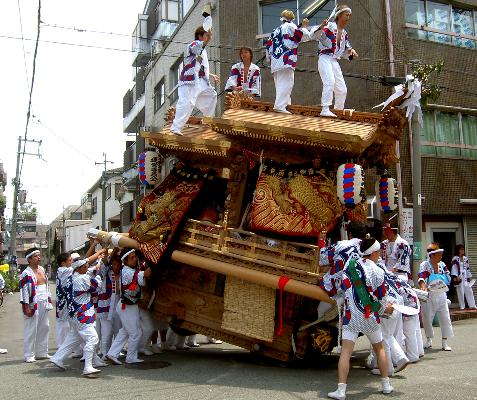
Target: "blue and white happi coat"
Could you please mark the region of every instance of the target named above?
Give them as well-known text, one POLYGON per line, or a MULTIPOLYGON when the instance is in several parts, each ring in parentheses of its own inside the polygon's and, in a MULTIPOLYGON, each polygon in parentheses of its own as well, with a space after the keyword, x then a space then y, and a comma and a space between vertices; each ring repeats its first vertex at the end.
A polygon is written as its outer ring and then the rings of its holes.
POLYGON ((58 269, 56 279, 56 318, 63 321, 68 321, 67 297, 65 291, 65 287, 67 280, 73 273, 73 268, 71 267, 60 266, 58 269))
POLYGON ((68 312, 69 316, 80 324, 93 324, 95 321, 95 310, 93 301, 93 297, 97 294, 101 284, 101 280, 100 276, 92 276, 89 274, 81 274, 74 272, 71 276, 67 278, 67 282, 65 286, 65 290, 67 301, 68 312))

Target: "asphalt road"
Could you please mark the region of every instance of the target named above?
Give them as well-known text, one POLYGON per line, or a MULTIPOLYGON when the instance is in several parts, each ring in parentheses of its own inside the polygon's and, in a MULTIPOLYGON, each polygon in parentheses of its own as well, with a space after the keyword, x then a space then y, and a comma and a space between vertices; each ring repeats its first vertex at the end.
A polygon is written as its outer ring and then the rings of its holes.
MULTIPOLYGON (((199 400, 225 399, 242 400, 260 399, 275 400, 313 400, 326 398, 327 392, 335 389, 337 356, 328 356, 316 361, 316 365, 287 367, 274 362, 262 359, 231 345, 202 345, 199 349, 171 352, 146 358, 147 362, 138 367, 107 366, 97 379, 81 378, 82 364, 77 360, 67 360, 68 371, 62 372, 45 361, 39 361, 33 364, 24 364, 22 356, 22 317, 17 295, 7 296, 4 306, 0 307, 0 347, 7 347, 10 353, 0 356, 0 399, 50 399, 106 399, 111 400, 144 399, 199 400)), ((432 350, 417 364, 411 366, 391 380, 396 392, 385 398, 452 400, 477 399, 477 320, 459 322, 455 324, 456 337, 450 341, 454 351, 450 353, 432 350)), ((384 395, 379 392, 379 378, 371 375, 363 366, 367 353, 366 339, 359 339, 350 377, 348 399, 383 399, 384 395)), ((51 355, 55 349, 54 340, 54 312, 51 312, 50 337, 51 355)), ((439 343, 440 337, 438 332, 435 342, 439 343)))

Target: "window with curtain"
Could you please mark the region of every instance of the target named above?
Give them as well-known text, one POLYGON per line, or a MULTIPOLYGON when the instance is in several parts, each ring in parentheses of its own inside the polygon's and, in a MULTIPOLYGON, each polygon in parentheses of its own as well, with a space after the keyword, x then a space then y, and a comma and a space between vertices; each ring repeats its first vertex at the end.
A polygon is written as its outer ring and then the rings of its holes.
POLYGON ((423 142, 421 148, 422 155, 438 156, 445 157, 459 157, 477 159, 477 116, 456 113, 442 112, 436 110, 434 111, 427 111, 423 113, 423 125, 422 138, 423 142), (464 148, 467 146, 473 146, 476 148, 464 148), (445 146, 447 144, 454 146, 445 146))
POLYGON ((461 35, 465 35, 477 38, 477 8, 471 9, 463 9, 447 2, 434 0, 405 0, 405 11, 406 23, 434 29, 441 32, 430 32, 420 28, 417 29, 408 27, 407 31, 408 37, 419 39, 425 39, 441 43, 452 44, 456 46, 472 49, 477 49, 477 39, 469 38, 461 38, 455 35, 450 35, 449 32, 461 35))
POLYGON ((304 18, 308 18, 310 21, 310 25, 320 25, 322 21, 330 15, 334 7, 334 1, 330 0, 275 0, 262 0, 260 2, 262 29, 262 33, 271 33, 280 23, 280 17, 281 13, 285 8, 293 11, 296 17, 295 23, 301 22, 304 18))
POLYGON ((154 112, 157 112, 165 102, 165 82, 163 78, 155 87, 154 92, 154 112))

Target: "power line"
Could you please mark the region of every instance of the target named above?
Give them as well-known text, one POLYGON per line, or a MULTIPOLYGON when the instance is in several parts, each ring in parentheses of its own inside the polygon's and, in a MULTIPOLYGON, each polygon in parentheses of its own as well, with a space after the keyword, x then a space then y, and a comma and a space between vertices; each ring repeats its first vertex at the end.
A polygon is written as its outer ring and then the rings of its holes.
POLYGON ((26 60, 26 54, 24 42, 23 26, 22 22, 21 9, 20 4, 20 0, 17 0, 18 12, 19 17, 20 27, 22 42, 22 47, 24 63, 25 75, 27 87, 27 90, 31 89, 30 88, 30 84, 28 78, 28 72, 26 60))

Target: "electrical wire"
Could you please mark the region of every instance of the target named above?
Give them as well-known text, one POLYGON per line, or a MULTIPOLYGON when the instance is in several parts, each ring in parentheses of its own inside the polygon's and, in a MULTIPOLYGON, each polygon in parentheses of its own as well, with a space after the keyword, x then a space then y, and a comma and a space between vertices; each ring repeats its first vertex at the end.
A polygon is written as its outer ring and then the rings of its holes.
POLYGON ((35 79, 36 69, 36 62, 38 51, 38 47, 40 39, 40 35, 41 27, 40 29, 41 21, 41 0, 38 0, 37 23, 37 34, 34 52, 33 57, 33 61, 31 81, 29 96, 26 118, 22 156, 21 161, 19 173, 16 181, 16 185, 20 185, 20 183, 24 162, 24 158, 26 150, 27 137, 30 120, 32 103, 32 97, 35 79))
POLYGON ((22 42, 22 48, 24 64, 25 74, 27 89, 28 91, 30 88, 30 84, 28 78, 28 72, 26 58, 25 44, 24 37, 22 19, 21 13, 20 0, 17 0, 18 12, 20 25, 20 29, 22 42))

